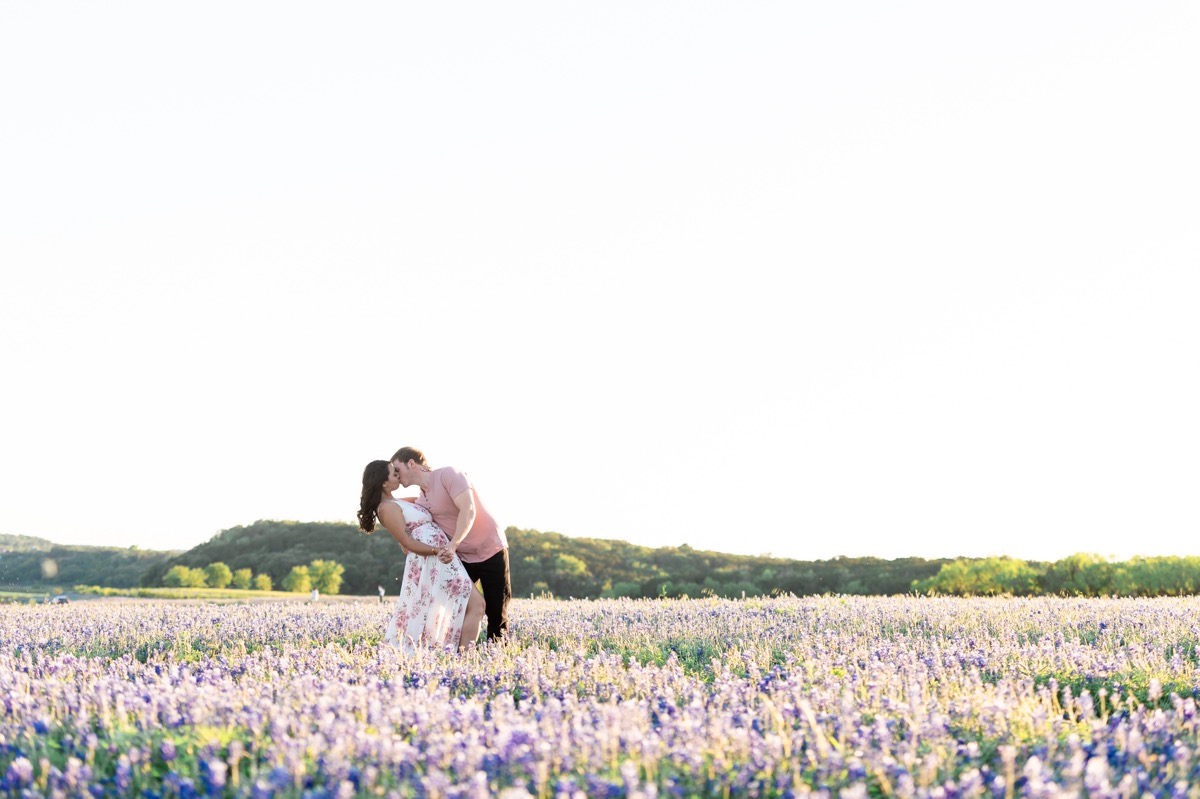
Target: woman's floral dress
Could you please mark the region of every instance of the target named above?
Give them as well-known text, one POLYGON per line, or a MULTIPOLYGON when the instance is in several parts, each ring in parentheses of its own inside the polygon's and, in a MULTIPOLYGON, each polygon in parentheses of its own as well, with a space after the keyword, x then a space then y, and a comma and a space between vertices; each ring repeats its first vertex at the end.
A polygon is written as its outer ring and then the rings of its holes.
MULTIPOLYGON (((457 558, 445 565, 435 556, 424 556, 410 553, 407 558, 401 589, 384 641, 411 654, 418 648, 458 648, 467 603, 473 586, 461 562, 457 558)), ((410 502, 391 500, 401 507, 409 535, 418 541, 439 549, 449 545, 449 538, 433 521, 428 511, 410 502)))

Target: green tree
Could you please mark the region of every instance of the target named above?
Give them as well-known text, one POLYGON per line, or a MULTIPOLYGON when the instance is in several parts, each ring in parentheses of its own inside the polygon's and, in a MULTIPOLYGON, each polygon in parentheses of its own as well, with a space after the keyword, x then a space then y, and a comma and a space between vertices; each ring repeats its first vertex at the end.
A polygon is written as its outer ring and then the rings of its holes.
POLYGON ((206 583, 209 587, 221 589, 228 586, 232 580, 233 575, 231 570, 224 562, 213 562, 204 568, 204 572, 206 583))
POLYGON ((306 593, 310 591, 312 587, 309 571, 307 566, 294 566, 282 582, 282 586, 285 591, 300 593, 306 593))
POLYGON ((169 587, 182 587, 186 585, 188 576, 190 571, 189 567, 177 565, 168 570, 163 577, 163 585, 169 587))
POLYGON ((253 573, 251 568, 242 568, 232 572, 232 585, 239 589, 249 589, 253 578, 253 573))
POLYGON ((206 587, 206 573, 200 569, 183 566, 175 566, 164 575, 163 585, 177 587, 206 587))
POLYGON ((266 591, 271 591, 273 587, 273 583, 269 574, 263 573, 258 573, 253 579, 252 583, 255 590, 266 591))
POLYGON ((1025 561, 1007 557, 990 557, 982 559, 961 558, 943 565, 937 575, 926 580, 914 582, 914 589, 926 593, 966 596, 992 596, 1006 594, 1017 596, 1026 596, 1038 593, 1042 571, 1025 561))
POLYGON ((1055 594, 1097 596, 1114 593, 1115 566, 1100 555, 1088 553, 1076 553, 1051 564, 1043 578, 1042 585, 1043 591, 1055 594))
POLYGON ((558 553, 550 561, 548 572, 544 577, 554 595, 564 597, 571 596, 583 598, 592 594, 594 581, 587 565, 581 558, 565 553, 558 553))
POLYGON ((339 593, 345 569, 341 564, 335 561, 318 559, 311 562, 308 568, 312 588, 316 588, 321 594, 333 595, 339 593))
MULTIPOLYGON (((696 598, 702 596, 703 587, 700 583, 684 581, 673 584, 673 597, 678 598, 696 598)), ((756 586, 755 594, 759 593, 756 586)))
POLYGON ((734 582, 724 583, 719 590, 719 595, 733 599, 738 599, 744 596, 749 597, 760 596, 762 592, 758 585, 752 582, 738 582, 734 582))
POLYGON ((618 582, 601 592, 604 598, 611 598, 626 597, 637 598, 641 596, 641 588, 639 584, 635 582, 618 582))

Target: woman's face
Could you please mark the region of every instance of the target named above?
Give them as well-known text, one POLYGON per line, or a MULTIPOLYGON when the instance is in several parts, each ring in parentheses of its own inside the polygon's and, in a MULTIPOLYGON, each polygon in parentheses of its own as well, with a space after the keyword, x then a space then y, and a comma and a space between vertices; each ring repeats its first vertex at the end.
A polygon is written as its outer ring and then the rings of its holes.
POLYGON ((388 493, 396 491, 400 486, 400 480, 394 463, 389 463, 388 468, 388 477, 383 484, 383 492, 388 493))

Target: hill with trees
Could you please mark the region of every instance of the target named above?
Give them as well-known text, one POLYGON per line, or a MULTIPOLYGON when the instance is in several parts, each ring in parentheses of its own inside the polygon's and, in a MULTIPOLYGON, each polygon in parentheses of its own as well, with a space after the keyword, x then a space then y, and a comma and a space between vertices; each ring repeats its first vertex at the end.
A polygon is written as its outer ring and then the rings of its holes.
POLYGON ((304 580, 306 575, 311 586, 322 565, 313 568, 313 563, 341 565, 339 589, 342 594, 375 594, 381 584, 390 595, 396 593, 404 565, 404 556, 395 540, 380 528, 371 536, 365 535, 352 525, 341 523, 261 520, 253 524, 226 529, 209 540, 150 569, 141 578, 141 586, 161 586, 166 574, 178 566, 202 570, 214 563, 223 563, 233 572, 249 569, 256 575, 266 574, 273 585, 306 592, 304 580))
POLYGON ((0 534, 0 553, 38 551, 45 551, 56 545, 52 542, 42 538, 22 535, 0 534))
POLYGON ((934 575, 948 560, 857 558, 842 557, 820 561, 801 561, 763 555, 748 556, 693 549, 689 546, 650 548, 618 540, 580 538, 509 527, 508 531, 514 596, 548 593, 558 596, 591 597, 669 597, 714 595, 728 597, 763 595, 779 592, 799 595, 829 593, 864 594, 901 594, 910 592, 913 582, 934 575))
POLYGON ((25 539, 24 548, 7 550, 0 546, 0 585, 70 585, 85 584, 117 588, 136 586, 146 572, 178 555, 178 551, 143 550, 136 547, 126 548, 54 544, 45 540, 45 546, 28 544, 28 541, 43 541, 23 536, 7 536, 11 538, 25 539))
MULTIPOLYGON (((696 550, 688 546, 650 548, 615 539, 574 538, 556 533, 511 527, 506 530, 510 545, 512 587, 515 596, 612 597, 752 596, 775 593, 887 595, 913 592, 950 595, 1028 595, 1139 596, 1188 595, 1200 592, 1200 557, 1148 557, 1113 563, 1097 555, 1077 554, 1051 563, 1003 557, 942 559, 907 558, 891 560, 868 557, 807 561, 696 550)), ((396 542, 383 530, 367 537, 350 523, 267 521, 227 529, 187 552, 58 545, 32 536, 0 536, 0 585, 92 585, 115 588, 174 586, 226 586, 270 590, 274 585, 290 591, 374 595, 380 585, 394 597, 403 574, 404 556, 396 542)))
MULTIPOLYGON (((515 596, 544 595, 580 598, 610 596, 650 597, 762 595, 777 591, 800 594, 823 593, 893 594, 910 592, 913 582, 929 578, 951 560, 842 558, 825 561, 800 561, 764 556, 747 556, 695 550, 688 546, 651 548, 617 540, 578 538, 511 527, 506 530, 510 545, 512 587, 515 596)), ((174 566, 203 569, 214 563, 225 563, 230 570, 248 569, 268 575, 274 584, 281 586, 296 567, 319 561, 333 561, 343 566, 341 593, 374 595, 379 585, 394 596, 403 573, 404 557, 396 542, 383 530, 369 537, 350 524, 324 522, 261 521, 224 530, 209 541, 154 566, 142 576, 142 586, 158 586, 174 566)))

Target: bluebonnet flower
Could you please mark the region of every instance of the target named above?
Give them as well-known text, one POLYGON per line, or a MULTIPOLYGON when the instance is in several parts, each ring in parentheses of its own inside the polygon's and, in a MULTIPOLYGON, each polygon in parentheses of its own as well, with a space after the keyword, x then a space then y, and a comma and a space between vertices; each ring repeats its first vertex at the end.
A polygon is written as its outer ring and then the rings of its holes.
POLYGON ((206 793, 219 793, 225 786, 229 767, 222 761, 215 759, 201 760, 200 769, 200 777, 202 785, 206 793))
POLYGON ((11 790, 30 785, 33 779, 33 764, 27 757, 19 756, 9 764, 3 783, 5 790, 11 790))

